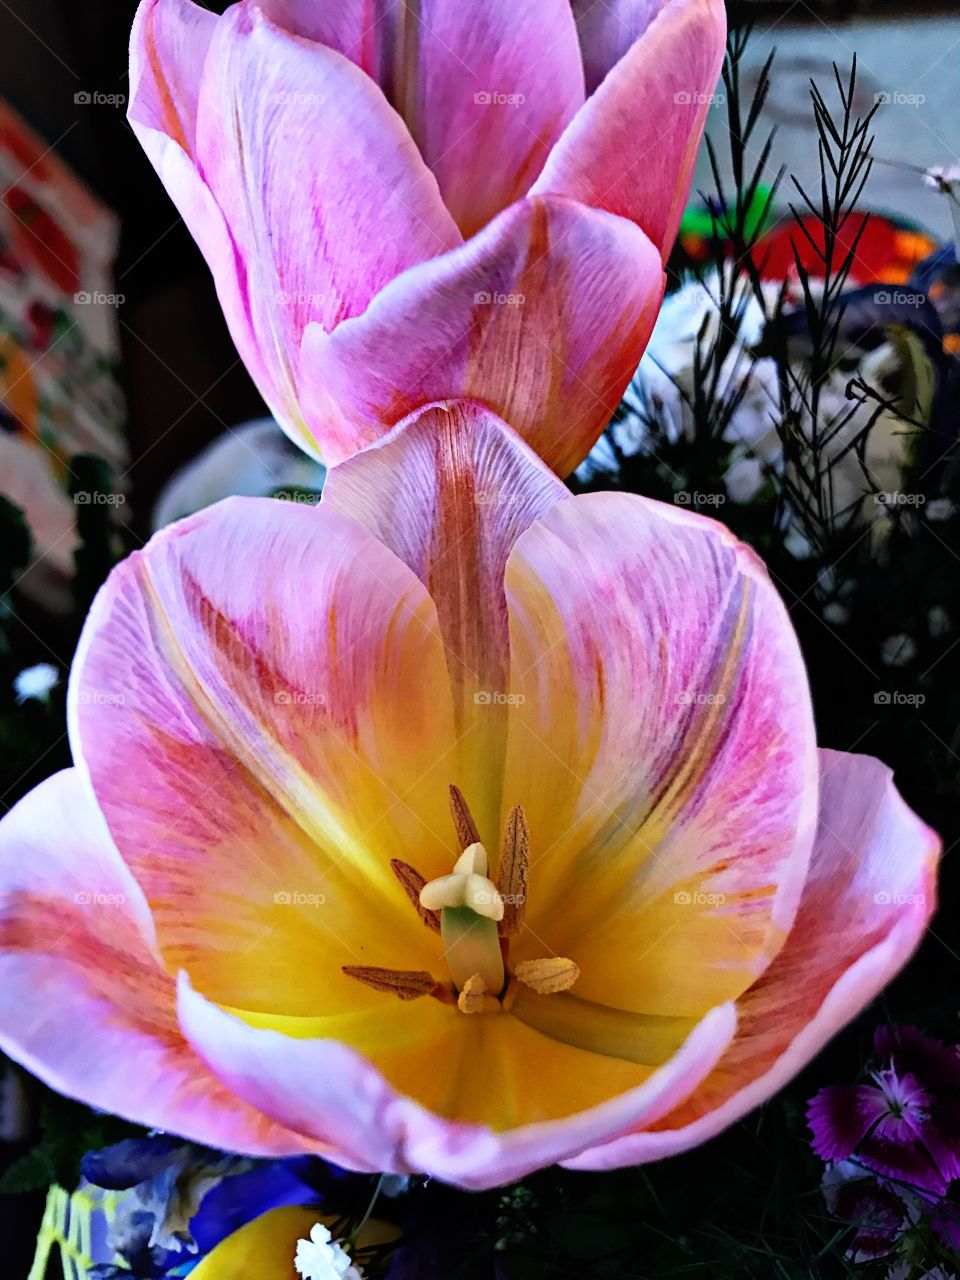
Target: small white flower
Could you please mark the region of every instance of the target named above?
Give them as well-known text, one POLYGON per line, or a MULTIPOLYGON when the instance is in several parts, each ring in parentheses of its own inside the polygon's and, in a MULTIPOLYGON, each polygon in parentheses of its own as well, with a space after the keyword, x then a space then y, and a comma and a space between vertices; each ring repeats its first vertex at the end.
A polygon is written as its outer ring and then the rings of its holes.
POLYGON ((364 1280, 362 1271, 353 1265, 349 1256, 339 1243, 332 1240, 330 1231, 318 1222, 311 1228, 309 1240, 300 1239, 297 1244, 295 1263, 296 1270, 303 1280, 364 1280))
POLYGON ((942 605, 935 605, 928 611, 928 626, 931 637, 941 637, 949 634, 952 629, 952 621, 949 613, 942 605))
POLYGON ((960 181, 960 165, 945 166, 941 165, 935 165, 926 170, 923 180, 926 185, 937 190, 950 192, 953 183, 960 181))
POLYGON ((925 514, 928 521, 941 522, 949 519, 956 513, 956 505, 948 498, 936 498, 925 505, 925 514))
POLYGON ((381 1194, 392 1199, 407 1193, 411 1183, 411 1177, 408 1175, 386 1174, 382 1176, 380 1187, 381 1194))
POLYGON ((837 626, 845 625, 850 620, 850 611, 845 605, 837 601, 831 601, 823 608, 823 616, 826 621, 837 626))
POLYGON ((905 634, 897 634, 887 638, 881 645, 881 660, 885 665, 896 668, 903 667, 909 664, 916 655, 916 645, 912 638, 905 634))
POLYGON ((31 699, 45 701, 59 682, 59 673, 56 667, 49 663, 41 663, 22 670, 13 681, 17 704, 21 704, 31 699))

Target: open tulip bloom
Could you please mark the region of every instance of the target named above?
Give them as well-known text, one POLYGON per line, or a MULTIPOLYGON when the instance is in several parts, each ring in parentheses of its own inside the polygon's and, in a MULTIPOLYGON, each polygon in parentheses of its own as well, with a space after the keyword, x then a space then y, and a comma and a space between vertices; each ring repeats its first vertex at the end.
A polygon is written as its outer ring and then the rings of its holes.
POLYGON ((236 346, 274 414, 295 440, 325 463, 335 465, 427 402, 477 399, 507 421, 562 476, 572 471, 607 424, 644 351, 664 289, 662 262, 672 245, 691 183, 695 156, 723 56, 725 23, 723 0, 251 0, 242 0, 219 17, 187 0, 143 0, 132 35, 130 122, 209 263, 236 346))
POLYGON ((770 1096, 883 987, 913 952, 933 908, 938 839, 901 802, 887 769, 870 758, 816 750, 807 678, 787 613, 757 557, 716 522, 633 495, 573 496, 509 426, 475 403, 430 405, 330 473, 320 508, 263 499, 234 498, 168 528, 115 569, 94 604, 78 648, 68 692, 74 767, 45 781, 0 822, 0 1045, 52 1086, 91 1105, 217 1147, 266 1156, 314 1152, 354 1169, 428 1173, 473 1189, 497 1185, 554 1162, 594 1170, 651 1160, 697 1145, 770 1096))
POLYGON ((92 607, 75 659, 67 701, 75 767, 46 780, 0 823, 0 1045, 54 1087, 89 1104, 215 1147, 258 1155, 320 1154, 353 1169, 427 1173, 470 1188, 492 1187, 554 1162, 591 1170, 647 1161, 699 1144, 772 1094, 905 963, 932 912, 938 839, 907 809, 876 760, 817 750, 806 674, 786 612, 757 558, 715 522, 630 495, 571 496, 559 479, 585 457, 638 362, 663 289, 662 256, 675 233, 723 43, 720 0, 559 0, 398 4, 369 5, 243 0, 220 19, 184 0, 145 0, 134 31, 131 119, 209 261, 239 349, 287 430, 332 465, 320 507, 235 498, 166 529, 114 571, 92 607))

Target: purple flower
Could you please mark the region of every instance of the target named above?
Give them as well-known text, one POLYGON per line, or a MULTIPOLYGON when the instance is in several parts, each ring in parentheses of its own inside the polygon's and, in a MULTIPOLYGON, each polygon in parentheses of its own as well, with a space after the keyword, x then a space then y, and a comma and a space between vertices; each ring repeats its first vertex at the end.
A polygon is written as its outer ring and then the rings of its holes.
POLYGON ((832 1215, 854 1227, 856 1231, 844 1256, 853 1263, 862 1263, 888 1257, 916 1216, 891 1188, 879 1182, 858 1165, 846 1161, 831 1166, 823 1176, 822 1189, 826 1206, 832 1215))
POLYGON ((808 1110, 813 1149, 823 1160, 842 1161, 854 1158, 863 1167, 906 1186, 942 1197, 953 1180, 960 1177, 960 1058, 955 1047, 947 1047, 911 1027, 879 1028, 873 1046, 877 1065, 869 1084, 827 1087, 814 1096, 808 1110))

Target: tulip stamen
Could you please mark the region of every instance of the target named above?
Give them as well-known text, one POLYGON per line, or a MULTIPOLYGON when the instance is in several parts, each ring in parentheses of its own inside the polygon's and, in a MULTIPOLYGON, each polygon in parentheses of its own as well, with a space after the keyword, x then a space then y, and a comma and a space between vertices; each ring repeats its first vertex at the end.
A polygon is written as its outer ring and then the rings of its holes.
POLYGON ((408 1001, 431 995, 442 1000, 449 1000, 449 993, 428 971, 406 971, 373 966, 342 966, 342 973, 378 991, 391 994, 403 1001, 408 1001))
POLYGON ((450 785, 450 809, 461 851, 450 873, 428 881, 415 867, 399 859, 391 859, 391 869, 425 925, 440 933, 453 988, 439 985, 428 972, 356 966, 344 967, 343 972, 372 987, 408 1001, 429 994, 453 1004, 464 1014, 501 1012, 515 1001, 519 983, 541 997, 567 992, 581 976, 578 965, 569 958, 557 956, 519 962, 508 975, 506 964, 511 940, 523 927, 530 861, 530 836, 523 807, 515 805, 505 824, 496 885, 489 876, 489 859, 462 791, 450 785))
POLYGON ((478 973, 468 979, 457 999, 457 1004, 460 1011, 466 1014, 476 1014, 486 1012, 500 1012, 501 1007, 499 1000, 489 994, 482 978, 478 973))
POLYGON ((500 925, 501 937, 513 937, 521 931, 524 917, 529 866, 530 840, 524 811, 519 804, 513 808, 506 823, 498 866, 498 888, 504 907, 504 913, 500 925))
POLYGON ((435 932, 440 932, 440 917, 438 913, 423 906, 420 900, 420 893, 426 883, 426 879, 412 866, 398 859, 391 859, 391 868, 398 881, 417 911, 425 925, 435 932))
POLYGON ((480 842, 479 832, 463 794, 457 786, 451 784, 449 790, 450 810, 461 851, 465 851, 470 846, 480 842))
POLYGON ((564 957, 553 957, 527 961, 522 961, 515 966, 513 972, 517 980, 530 988, 538 994, 549 995, 569 990, 576 982, 580 975, 579 966, 573 961, 564 957))

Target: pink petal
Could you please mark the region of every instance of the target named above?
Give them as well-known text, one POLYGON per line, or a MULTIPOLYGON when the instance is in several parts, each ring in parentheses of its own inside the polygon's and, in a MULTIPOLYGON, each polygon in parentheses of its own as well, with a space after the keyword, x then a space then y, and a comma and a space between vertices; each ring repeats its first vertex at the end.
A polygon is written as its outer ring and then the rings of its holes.
POLYGON ((427 878, 450 870, 450 824, 446 805, 454 737, 451 700, 434 607, 412 572, 364 529, 331 511, 265 499, 233 499, 170 527, 116 569, 91 609, 78 649, 70 686, 70 728, 75 758, 84 761, 113 837, 151 902, 161 950, 170 969, 185 968, 209 997, 246 1009, 321 1014, 383 1000, 341 974, 342 965, 361 963, 369 939, 389 937, 410 968, 430 968, 437 950, 389 871, 391 857, 412 857, 427 878))
POLYGON ((658 1116, 696 1088, 730 1041, 736 1023, 732 1005, 715 1009, 696 1027, 674 1058, 642 1085, 617 1098, 565 1120, 524 1126, 501 1134, 484 1126, 443 1120, 393 1090, 370 1064, 350 1049, 332 1040, 290 1038, 276 1031, 254 1028, 210 1004, 183 980, 180 989, 179 1016, 184 1032, 219 1078, 275 1121, 335 1150, 334 1160, 354 1168, 403 1173, 425 1173, 470 1189, 483 1189, 509 1182, 594 1144, 602 1134, 613 1135, 658 1116))
POLYGON ((756 556, 713 521, 634 496, 604 493, 558 504, 518 539, 507 566, 506 583, 510 620, 512 693, 504 803, 524 805, 534 849, 526 917, 531 934, 519 938, 520 947, 574 958, 581 969, 576 995, 639 1013, 699 1017, 713 1005, 740 995, 770 963, 794 920, 816 826, 817 770, 813 720, 804 666, 786 610, 756 556))
POLYGON ((266 1155, 317 1149, 316 1144, 286 1132, 227 1092, 202 1064, 180 1033, 175 1012, 175 982, 163 968, 152 939, 152 921, 143 893, 117 854, 87 785, 77 770, 59 772, 38 786, 0 821, 0 1047, 50 1086, 89 1105, 214 1146, 266 1155))
POLYGON ((220 208, 196 168, 196 121, 202 68, 218 20, 215 15, 187 0, 142 0, 132 27, 130 51, 130 101, 127 119, 210 267, 230 330, 244 363, 277 416, 291 432, 299 411, 278 379, 276 363, 255 332, 251 318, 246 275, 220 208))
POLYGON ((603 4, 594 0, 571 0, 584 60, 587 92, 592 94, 608 73, 633 46, 670 0, 604 0, 603 4))
POLYGON ((567 0, 425 0, 414 6, 402 0, 317 4, 307 0, 260 0, 261 5, 279 25, 337 50, 377 81, 404 121, 438 182, 445 202, 466 237, 473 234, 510 203, 524 195, 541 170, 550 150, 584 100, 583 72, 576 30, 567 0))
POLYGON ((319 325, 308 326, 303 342, 303 398, 313 420, 329 423, 323 449, 331 462, 355 452, 357 440, 367 442, 424 403, 447 398, 476 398, 502 417, 561 475, 567 475, 583 459, 607 424, 637 366, 655 322, 665 283, 659 256, 646 237, 627 221, 562 200, 520 201, 461 248, 412 269, 387 286, 364 313, 327 334, 319 325))
POLYGON ((442 202, 435 182, 403 125, 365 75, 343 56, 279 30, 250 1, 234 6, 218 21, 184 0, 144 0, 132 35, 130 121, 209 264, 235 344, 272 411, 294 440, 318 457, 323 451, 322 424, 304 420, 298 390, 299 347, 303 329, 311 320, 331 328, 342 318, 361 312, 380 288, 402 270, 461 243, 461 236, 442 202))
POLYGON ((196 125, 200 80, 209 45, 217 24, 216 15, 189 0, 142 0, 132 26, 130 48, 130 118, 135 128, 159 135, 177 145, 189 157, 196 158, 196 125))
POLYGON ((360 522, 409 566, 428 589, 436 606, 454 698, 456 737, 461 747, 457 779, 493 846, 498 841, 499 793, 507 709, 494 698, 507 690, 509 660, 504 568, 517 537, 569 492, 504 423, 479 405, 455 403, 426 409, 400 426, 383 442, 330 471, 322 505, 360 522))
POLYGON ((726 24, 723 0, 670 0, 588 100, 558 142, 530 193, 563 195, 634 220, 667 257, 672 247, 691 184, 695 159, 724 54, 726 24))
POLYGON ((652 1131, 640 1132, 579 1156, 573 1167, 598 1169, 648 1161, 699 1145, 772 1096, 818 1053, 826 1042, 869 1003, 908 961, 922 937, 935 906, 935 876, 941 841, 907 807, 894 787, 889 769, 870 758, 823 750, 819 832, 800 909, 785 947, 764 975, 738 1003, 740 1018, 737 1038, 706 1085, 652 1131))

